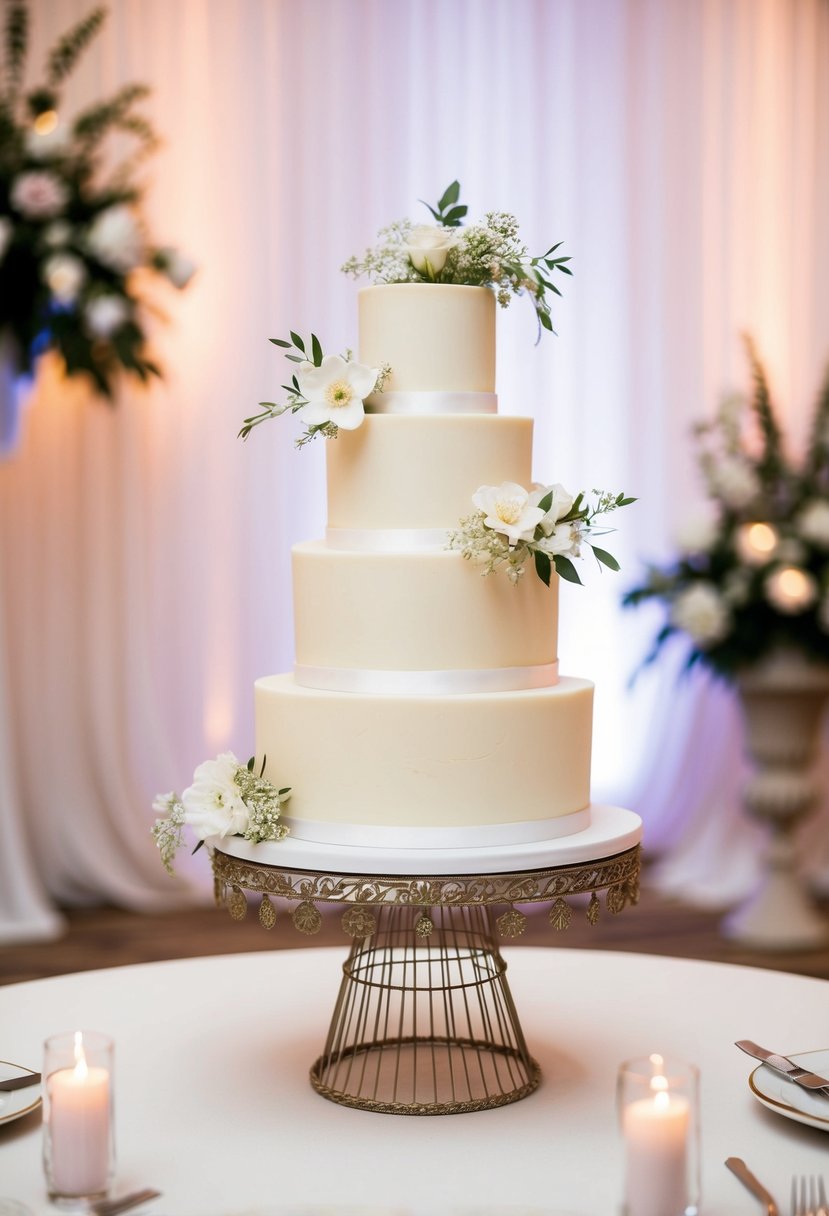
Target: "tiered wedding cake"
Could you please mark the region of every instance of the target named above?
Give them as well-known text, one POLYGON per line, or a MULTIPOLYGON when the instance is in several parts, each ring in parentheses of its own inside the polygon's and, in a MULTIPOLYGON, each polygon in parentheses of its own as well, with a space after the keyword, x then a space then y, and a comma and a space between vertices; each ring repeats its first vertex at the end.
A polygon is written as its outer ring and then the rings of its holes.
MULTIPOLYGON (((558 676, 556 574, 549 587, 530 574, 514 585, 503 575, 482 578, 481 568, 446 547, 448 534, 469 511, 477 487, 531 486, 532 419, 498 416, 495 389, 495 296, 489 288, 421 283, 372 286, 359 293, 360 364, 392 367, 384 392, 371 396, 363 424, 326 443, 328 506, 327 538, 297 545, 293 552, 296 661, 295 672, 261 678, 256 685, 256 772, 293 787, 286 820, 293 838, 337 844, 438 848, 518 843, 573 834, 589 825, 592 685, 586 680, 558 676)), ((497 508, 507 522, 515 506, 508 497, 497 508)))

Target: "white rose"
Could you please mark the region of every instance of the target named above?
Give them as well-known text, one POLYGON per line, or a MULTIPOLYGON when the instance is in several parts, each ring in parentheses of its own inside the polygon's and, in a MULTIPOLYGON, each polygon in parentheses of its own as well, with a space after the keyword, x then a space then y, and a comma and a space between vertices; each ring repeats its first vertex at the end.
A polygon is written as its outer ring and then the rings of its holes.
POLYGON ((672 623, 681 630, 689 634, 694 643, 702 648, 722 640, 728 634, 731 624, 731 619, 728 607, 722 596, 711 583, 697 582, 678 594, 673 602, 670 615, 672 623))
POLYGON ((494 531, 507 537, 510 546, 533 538, 536 528, 546 514, 531 501, 531 497, 527 490, 515 483, 505 482, 500 487, 481 486, 473 496, 472 502, 485 516, 485 525, 494 531))
POLYGON ((795 566, 787 566, 778 569, 768 575, 764 582, 764 591, 769 602, 775 610, 784 615, 796 615, 806 611, 815 603, 818 597, 818 585, 814 577, 807 571, 795 566))
POLYGON ((47 259, 43 267, 43 276, 53 297, 62 304, 73 304, 87 276, 85 267, 82 261, 72 254, 55 254, 47 259))
POLYGON ((449 252, 455 243, 456 238, 452 229, 435 225, 417 225, 410 231, 407 242, 404 247, 415 270, 432 278, 436 277, 443 269, 449 252))
POLYGON ((802 537, 822 549, 829 549, 829 502, 819 499, 814 499, 807 503, 801 511, 796 521, 798 530, 802 537))
POLYGON ((27 133, 25 143, 26 151, 31 158, 37 160, 43 160, 62 155, 66 149, 69 141, 69 135, 68 128, 62 124, 57 124, 51 131, 41 133, 31 128, 27 133))
POLYGON ((13 181, 10 194, 11 206, 27 219, 49 219, 60 213, 66 205, 68 194, 66 187, 53 173, 41 170, 33 170, 20 175, 13 181))
POLYGON ((143 241, 135 218, 129 207, 122 203, 108 208, 98 214, 89 229, 86 239, 88 249, 101 264, 120 273, 126 273, 134 269, 141 263, 143 256, 143 241))
POLYGON ((716 542, 719 531, 718 519, 709 512, 705 511, 700 511, 685 518, 676 529, 675 536, 675 543, 682 554, 695 555, 709 552, 716 542))
POLYGON ((725 504, 737 510, 745 507, 760 495, 760 484, 754 469, 742 458, 734 456, 724 456, 714 466, 711 473, 712 488, 725 504))
POLYGON ((302 419, 311 426, 330 422, 347 430, 354 430, 362 424, 365 414, 363 402, 373 390, 377 381, 378 369, 372 369, 355 362, 348 361, 338 355, 324 356, 318 367, 307 361, 299 365, 296 375, 301 393, 308 401, 302 409, 302 419))
POLYGON ((179 289, 184 289, 198 269, 197 263, 187 256, 174 248, 161 250, 160 257, 161 267, 163 272, 174 286, 179 289))
POLYGON ((130 306, 123 297, 113 294, 108 294, 92 298, 87 304, 84 310, 84 315, 88 328, 94 336, 101 338, 108 338, 130 317, 130 306))
POLYGON ((221 837, 245 833, 249 823, 249 814, 234 779, 240 766, 238 761, 232 753, 224 753, 215 760, 202 763, 195 771, 193 784, 183 792, 184 820, 192 828, 200 839, 216 835, 221 837))
POLYGON ((0 261, 2 261, 6 251, 12 240, 14 231, 14 227, 11 221, 6 216, 0 216, 0 261))

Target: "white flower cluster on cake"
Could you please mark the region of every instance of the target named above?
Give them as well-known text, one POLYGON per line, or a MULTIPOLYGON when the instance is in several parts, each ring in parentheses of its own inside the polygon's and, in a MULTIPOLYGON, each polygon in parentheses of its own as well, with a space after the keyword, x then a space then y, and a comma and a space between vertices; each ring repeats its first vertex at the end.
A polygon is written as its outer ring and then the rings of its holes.
POLYGON ((460 183, 456 180, 446 189, 435 207, 424 203, 436 221, 434 225, 414 224, 407 219, 394 222, 379 232, 377 245, 366 250, 362 260, 352 256, 342 267, 344 273, 357 277, 365 276, 374 284, 411 283, 423 282, 492 287, 501 307, 507 307, 516 295, 525 294, 531 299, 540 325, 552 332, 549 293, 562 294, 552 280, 555 273, 573 274, 567 265, 571 258, 554 256, 561 243, 554 244, 542 255, 532 257, 520 238, 518 220, 508 212, 488 211, 481 222, 463 226, 469 207, 459 203, 460 183))
POLYGON ((636 499, 603 491, 593 491, 593 502, 589 501, 583 491, 574 497, 560 485, 535 486, 528 490, 515 483, 505 482, 498 486, 481 486, 471 498, 477 512, 460 520, 460 527, 449 535, 448 548, 460 551, 464 558, 482 566, 485 576, 502 567, 515 585, 525 572, 525 563, 532 556, 537 576, 549 587, 553 570, 568 581, 581 583, 572 559, 581 557, 583 546, 591 548, 598 562, 616 572, 620 567, 610 553, 594 544, 590 537, 609 530, 596 528, 594 521, 600 516, 632 503, 636 499))
POLYGON ((742 397, 728 397, 713 420, 696 426, 699 465, 712 509, 684 526, 678 539, 680 553, 672 563, 649 566, 644 582, 625 595, 628 606, 655 599, 665 605, 667 617, 647 661, 655 657, 668 637, 683 633, 690 641, 689 664, 701 662, 728 678, 753 666, 778 647, 793 648, 820 662, 829 662, 829 373, 825 379, 814 410, 809 440, 803 458, 795 464, 785 453, 783 435, 773 408, 766 375, 751 340, 745 339, 755 387, 750 404, 742 397))
POLYGON ((339 428, 353 430, 361 425, 365 416, 364 400, 373 392, 381 392, 390 371, 388 365, 378 368, 370 368, 353 360, 349 351, 344 355, 324 355, 319 339, 313 333, 307 345, 300 335, 291 330, 290 340, 271 338, 270 342, 287 351, 286 358, 299 365, 290 382, 281 386, 287 395, 285 403, 261 402, 262 412, 245 420, 239 434, 245 440, 253 428, 271 418, 280 416, 287 412, 300 413, 307 429, 295 442, 299 448, 318 435, 336 439, 339 428))
POLYGON ((199 842, 197 849, 207 837, 239 836, 254 843, 281 840, 289 833, 288 827, 280 821, 281 809, 290 796, 290 787, 278 789, 262 775, 253 772, 253 758, 246 766, 241 764, 233 753, 228 752, 198 766, 191 784, 181 796, 173 792, 157 796, 152 808, 160 815, 151 831, 165 867, 172 874, 174 857, 183 843, 185 827, 190 828, 199 842))

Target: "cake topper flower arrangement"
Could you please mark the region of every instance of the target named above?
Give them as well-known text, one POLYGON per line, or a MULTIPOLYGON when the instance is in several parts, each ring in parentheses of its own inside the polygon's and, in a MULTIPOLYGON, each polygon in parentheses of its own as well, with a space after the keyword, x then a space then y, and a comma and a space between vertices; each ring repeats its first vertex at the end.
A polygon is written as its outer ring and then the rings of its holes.
POLYGON ((176 250, 153 245, 136 209, 141 193, 133 178, 136 167, 158 144, 152 125, 135 108, 151 91, 144 85, 130 84, 68 119, 61 109, 61 92, 79 57, 99 33, 107 13, 97 7, 57 41, 47 56, 44 80, 34 88, 23 88, 28 48, 29 11, 26 0, 8 0, 5 24, 5 70, 0 79, 0 334, 10 338, 18 371, 30 372, 38 355, 50 349, 61 355, 68 375, 88 375, 102 395, 112 397, 114 375, 120 367, 145 380, 160 371, 148 354, 135 273, 139 268, 163 273, 178 289, 185 286, 196 269, 193 262, 176 250), (130 157, 106 171, 105 138, 112 133, 133 137, 136 149, 130 157))
POLYGON ((411 283, 421 282, 490 287, 494 289, 499 305, 506 308, 515 296, 525 294, 531 299, 540 327, 552 331, 549 294, 562 295, 552 279, 556 273, 571 275, 566 256, 554 257, 562 242, 553 245, 542 255, 532 257, 520 238, 518 220, 508 212, 488 211, 482 221, 464 226, 469 207, 459 202, 461 186, 456 179, 444 192, 436 205, 424 204, 435 219, 435 224, 414 224, 408 218, 395 222, 378 232, 378 244, 366 250, 362 260, 352 256, 342 267, 343 272, 356 278, 366 276, 374 284, 411 283))
POLYGON ((616 559, 607 551, 594 544, 590 537, 611 531, 594 525, 598 517, 635 502, 635 498, 594 490, 592 502, 583 492, 574 497, 559 484, 534 487, 528 491, 516 483, 506 482, 499 486, 481 486, 471 499, 477 511, 460 521, 459 528, 450 534, 447 548, 459 550, 465 559, 481 565, 484 576, 502 568, 511 582, 516 585, 524 574, 528 559, 532 558, 536 574, 549 587, 553 571, 569 582, 582 583, 572 559, 581 557, 583 546, 591 548, 598 563, 614 571, 620 568, 616 559))
POLYGON ((623 602, 631 607, 653 599, 665 606, 667 617, 645 662, 654 660, 669 637, 684 634, 690 643, 687 666, 701 663, 728 679, 756 665, 778 648, 795 649, 811 660, 829 663, 829 370, 818 395, 805 453, 798 463, 789 458, 772 403, 765 370, 750 339, 744 339, 753 376, 753 392, 750 402, 741 397, 727 398, 714 419, 695 426, 699 466, 713 510, 707 518, 695 522, 681 539, 681 554, 665 565, 649 565, 644 582, 628 591, 623 602))
POLYGON ((193 852, 197 851, 208 837, 238 836, 254 843, 282 840, 289 832, 288 826, 280 822, 281 809, 290 796, 290 787, 279 789, 264 777, 265 762, 259 775, 254 772, 254 759, 243 766, 232 752, 226 752, 214 760, 204 762, 195 770, 193 782, 181 796, 172 792, 157 796, 152 806, 159 816, 151 831, 166 869, 172 874, 175 856, 184 842, 185 827, 192 830, 198 841, 193 852))

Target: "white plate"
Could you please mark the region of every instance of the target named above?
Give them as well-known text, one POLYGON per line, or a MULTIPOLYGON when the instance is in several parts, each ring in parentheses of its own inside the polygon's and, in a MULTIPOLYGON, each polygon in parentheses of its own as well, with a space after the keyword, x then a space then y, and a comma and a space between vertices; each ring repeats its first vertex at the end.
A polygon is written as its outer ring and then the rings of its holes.
MULTIPOLYGON (((41 1084, 37 1084, 10 1092, 0 1091, 0 1125, 19 1118, 38 1108, 41 1104, 41 1084)), ((4 1080, 31 1073, 35 1070, 0 1060, 0 1080, 4 1080)))
MULTIPOLYGON (((829 1096, 822 1094, 814 1094, 790 1081, 763 1063, 749 1076, 749 1085, 753 1094, 767 1108, 795 1121, 829 1132, 829 1096)), ((800 1066, 823 1076, 829 1075, 829 1049, 790 1055, 789 1058, 800 1066)))

